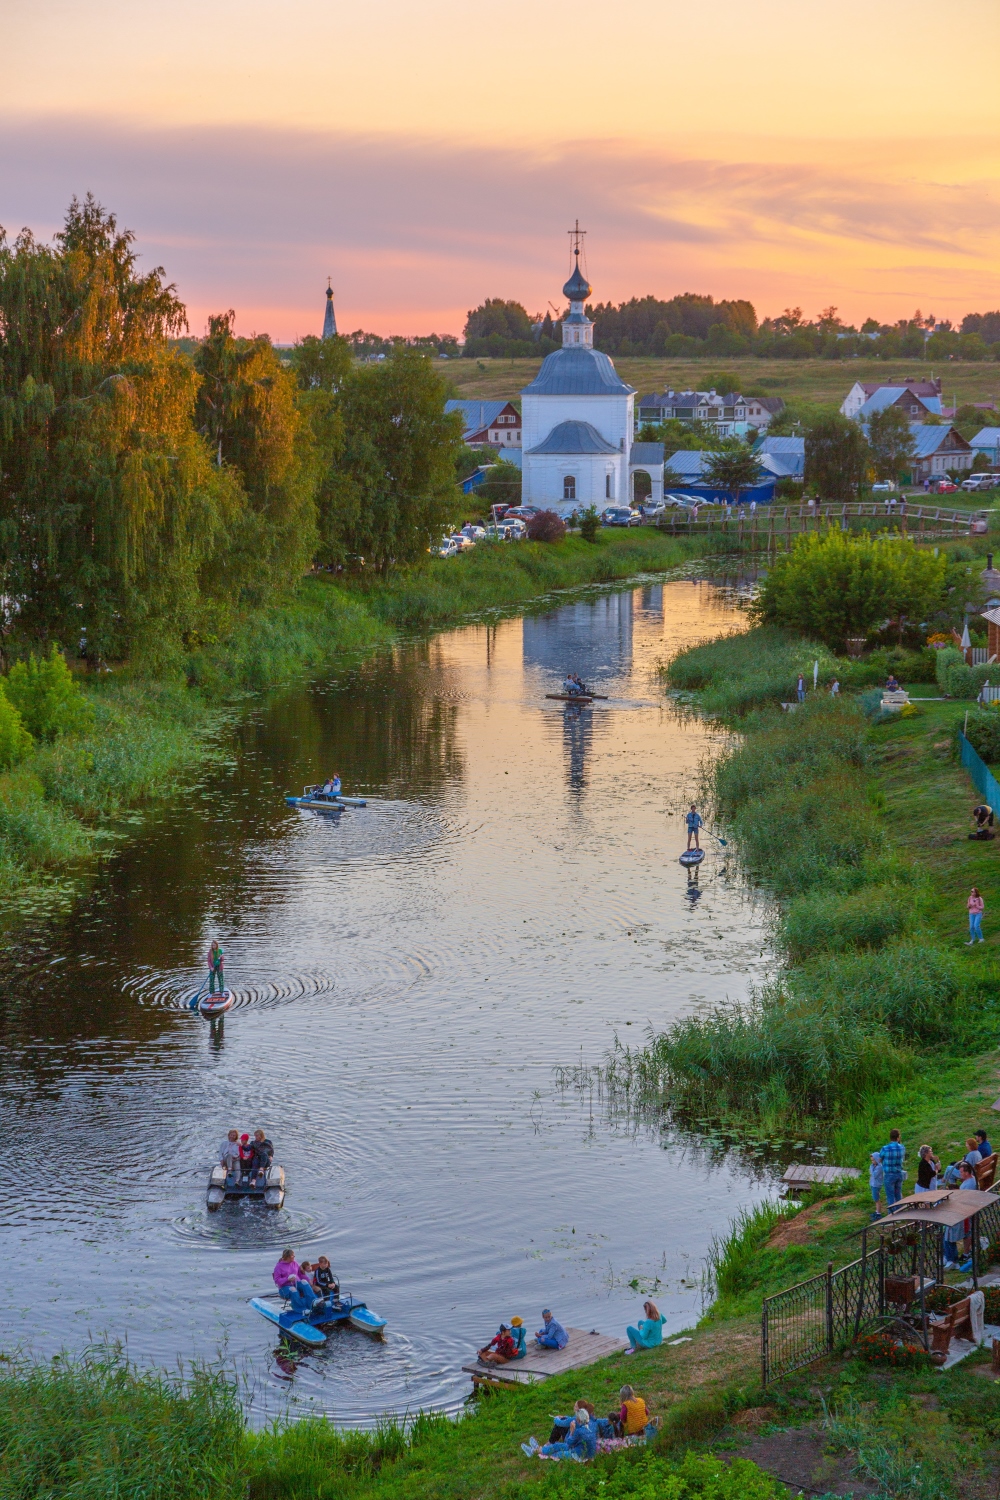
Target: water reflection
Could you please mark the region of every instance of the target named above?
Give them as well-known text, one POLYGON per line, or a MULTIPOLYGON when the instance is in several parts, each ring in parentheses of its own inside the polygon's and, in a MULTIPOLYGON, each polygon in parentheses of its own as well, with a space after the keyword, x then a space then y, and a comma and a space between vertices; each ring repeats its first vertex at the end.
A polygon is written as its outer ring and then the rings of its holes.
POLYGON ((109 860, 71 920, 4 956, 0 979, 0 1107, 4 1111, 9 1202, 0 1245, 20 1272, 0 1293, 6 1341, 21 1337, 30 1306, 35 1352, 80 1347, 95 1332, 127 1333, 132 1356, 172 1364, 177 1356, 212 1355, 221 1341, 258 1376, 250 1403, 258 1421, 289 1405, 353 1422, 385 1409, 459 1405, 468 1388, 459 1366, 505 1312, 531 1319, 552 1302, 565 1322, 613 1330, 635 1317, 635 1284, 653 1277, 671 1329, 698 1313, 698 1258, 735 1209, 768 1191, 769 1175, 723 1144, 642 1125, 588 1091, 556 1087, 555 1064, 592 1066, 613 1042, 696 1007, 741 994, 766 965, 766 912, 758 909, 713 849, 693 879, 675 862, 684 845, 683 814, 718 731, 680 715, 661 690, 655 666, 679 646, 739 623, 733 604, 706 585, 680 583, 592 596, 545 615, 408 643, 274 697, 240 725, 225 763, 150 818, 133 843, 109 860), (385 1346, 346 1330, 320 1355, 278 1360, 269 1328, 246 1304, 267 1285, 277 1250, 290 1241, 301 1253, 328 1253, 343 1282, 390 1320, 385 1346), (287 1172, 287 1199, 280 1213, 205 1212, 205 1177, 226 1128, 265 1127, 287 1172), (223 940, 236 1006, 212 1026, 184 1008, 213 935, 223 940), (331 821, 287 808, 282 794, 335 769, 370 805, 331 821), (568 666, 598 684, 609 700, 573 710, 546 698, 568 666), (74 1299, 53 1303, 48 1292, 51 1265, 73 1265, 74 1299), (52 1196, 52 1162, 87 1163, 52 1196))

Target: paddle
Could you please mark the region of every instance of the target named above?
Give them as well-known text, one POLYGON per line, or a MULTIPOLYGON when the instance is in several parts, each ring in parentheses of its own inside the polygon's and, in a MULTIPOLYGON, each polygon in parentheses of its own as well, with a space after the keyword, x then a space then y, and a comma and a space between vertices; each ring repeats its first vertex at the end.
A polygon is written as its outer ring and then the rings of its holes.
POLYGON ((201 987, 190 999, 187 1004, 190 1009, 197 1009, 199 1001, 207 991, 210 979, 206 978, 201 987))

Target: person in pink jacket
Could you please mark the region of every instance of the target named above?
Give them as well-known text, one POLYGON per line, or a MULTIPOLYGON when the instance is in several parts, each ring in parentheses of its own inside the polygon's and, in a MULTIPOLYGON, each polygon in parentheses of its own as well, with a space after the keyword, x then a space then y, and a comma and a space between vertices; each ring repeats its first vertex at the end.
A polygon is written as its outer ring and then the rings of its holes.
POLYGON ((300 1315, 309 1313, 318 1299, 308 1281, 303 1278, 300 1265, 296 1262, 292 1248, 286 1248, 274 1268, 272 1276, 280 1295, 289 1305, 290 1310, 300 1315))
POLYGON ((982 934, 982 920, 984 912, 984 901, 977 888, 972 887, 967 904, 969 916, 969 923, 970 937, 966 945, 970 946, 976 943, 985 941, 982 934))

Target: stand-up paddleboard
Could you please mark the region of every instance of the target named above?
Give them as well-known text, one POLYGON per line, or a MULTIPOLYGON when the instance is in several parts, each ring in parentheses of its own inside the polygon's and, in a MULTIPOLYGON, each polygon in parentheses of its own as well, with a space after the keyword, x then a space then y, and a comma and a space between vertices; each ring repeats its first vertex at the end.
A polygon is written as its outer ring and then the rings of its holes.
POLYGON ((297 1314, 290 1311, 280 1312, 273 1306, 259 1298, 252 1298, 249 1303, 258 1313, 287 1335, 297 1340, 308 1347, 318 1347, 325 1344, 327 1336, 318 1328, 301 1319, 297 1314))
POLYGON ((221 993, 202 995, 198 1000, 198 1008, 202 1015, 210 1018, 219 1015, 224 1014, 230 1010, 233 1004, 234 997, 231 991, 225 989, 221 993))
POLYGON ((698 865, 702 862, 705 856, 705 851, 700 849, 692 849, 684 852, 679 858, 679 863, 685 867, 690 867, 698 865))

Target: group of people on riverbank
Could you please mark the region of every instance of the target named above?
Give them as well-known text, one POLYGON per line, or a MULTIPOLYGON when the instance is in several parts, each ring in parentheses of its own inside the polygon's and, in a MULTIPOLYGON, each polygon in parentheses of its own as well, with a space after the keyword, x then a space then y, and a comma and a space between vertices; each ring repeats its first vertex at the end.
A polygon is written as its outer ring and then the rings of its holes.
POLYGON ((659 1427, 658 1419, 651 1417, 644 1399, 636 1393, 631 1385, 623 1385, 619 1392, 620 1405, 603 1417, 597 1415, 594 1404, 583 1397, 576 1402, 571 1415, 555 1417, 548 1441, 542 1445, 534 1435, 520 1445, 527 1457, 555 1460, 568 1459, 585 1462, 595 1458, 599 1452, 609 1452, 646 1441, 659 1427))
POLYGON ((266 1182, 275 1148, 262 1129, 254 1130, 252 1141, 249 1133, 231 1129, 220 1147, 219 1159, 227 1174, 227 1181, 231 1185, 246 1179, 251 1186, 263 1186, 266 1182))
MULTIPOLYGON (((976 1191, 981 1187, 976 1169, 995 1155, 986 1130, 981 1128, 965 1140, 965 1155, 943 1168, 931 1144, 921 1145, 918 1152, 917 1179, 913 1193, 918 1194, 942 1188, 976 1191)), ((893 1128, 885 1145, 870 1155, 869 1181, 873 1207, 871 1217, 874 1221, 882 1216, 881 1199, 884 1192, 886 1214, 903 1198, 905 1148, 899 1130, 893 1128)), ((971 1259, 966 1267, 962 1259, 963 1242, 971 1231, 967 1228, 969 1220, 952 1228, 945 1228, 943 1235, 945 1264, 971 1270, 971 1259)))

